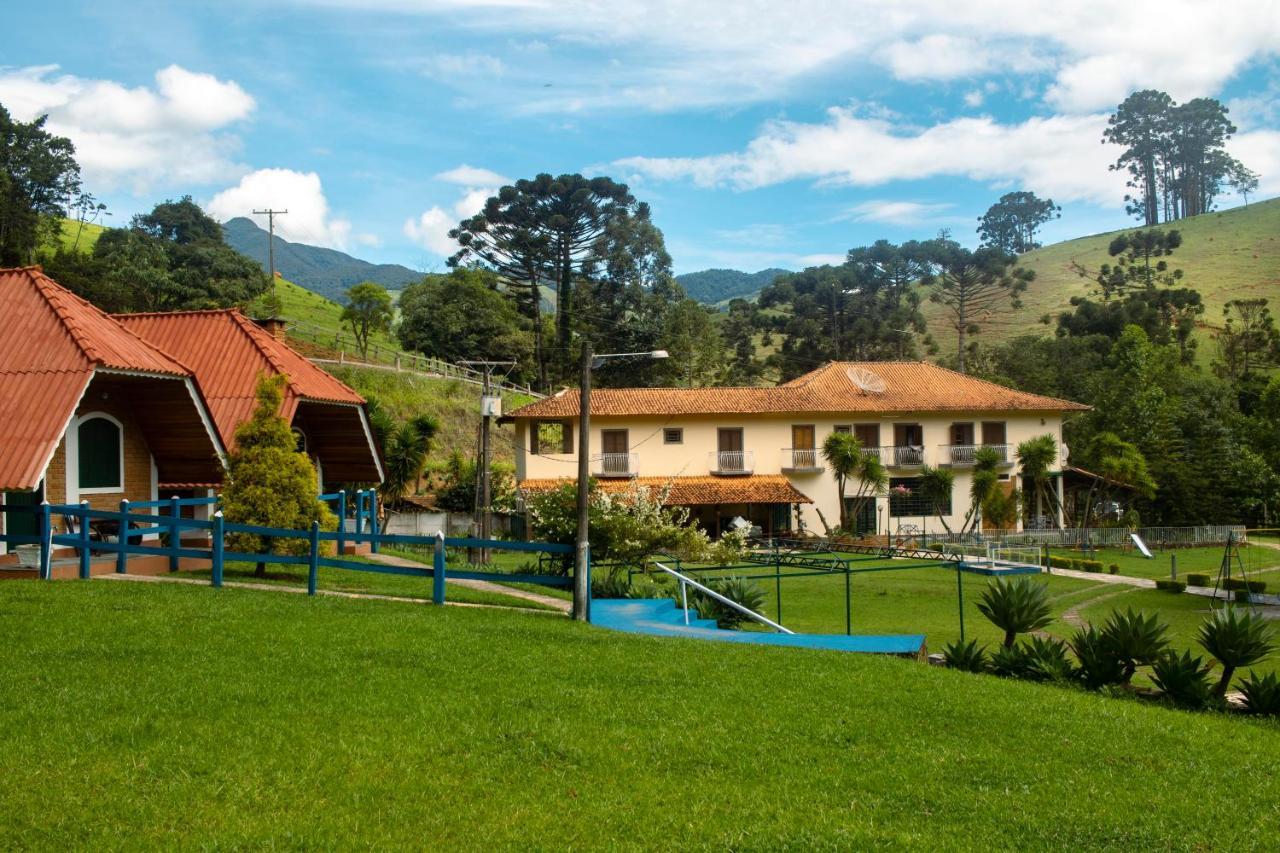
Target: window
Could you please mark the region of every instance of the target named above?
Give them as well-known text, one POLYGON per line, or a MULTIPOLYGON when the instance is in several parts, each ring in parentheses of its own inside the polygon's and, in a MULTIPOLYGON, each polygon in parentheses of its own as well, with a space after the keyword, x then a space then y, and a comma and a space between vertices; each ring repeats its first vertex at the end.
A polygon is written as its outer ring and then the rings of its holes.
POLYGON ((854 433, 861 446, 865 448, 874 448, 880 446, 880 428, 879 424, 859 424, 854 427, 854 433))
POLYGON ((664 438, 664 444, 683 444, 683 428, 665 428, 663 432, 664 438))
POLYGON ((833 430, 835 433, 848 434, 852 432, 852 426, 847 424, 836 424, 833 430))
MULTIPOLYGON (((908 517, 935 516, 937 512, 934 507, 919 494, 919 478, 891 478, 889 488, 889 513, 891 517, 908 517)), ((950 497, 941 508, 943 515, 951 515, 951 502, 950 497)))
POLYGON ((530 436, 530 449, 533 454, 550 453, 573 454, 572 426, 570 422, 564 421, 535 421, 531 423, 530 436))
POLYGON ((78 481, 80 490, 119 491, 123 489, 123 449, 122 430, 120 424, 107 416, 98 415, 84 418, 77 428, 78 481))

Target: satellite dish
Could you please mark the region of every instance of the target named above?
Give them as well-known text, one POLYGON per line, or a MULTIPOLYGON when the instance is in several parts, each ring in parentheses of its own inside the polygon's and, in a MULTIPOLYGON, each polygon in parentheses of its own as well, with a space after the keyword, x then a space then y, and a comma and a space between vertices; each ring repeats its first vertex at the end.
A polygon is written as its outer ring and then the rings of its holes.
POLYGON ((861 367, 849 367, 846 372, 849 379, 855 386, 865 393, 881 394, 887 390, 887 386, 882 377, 871 371, 861 367))

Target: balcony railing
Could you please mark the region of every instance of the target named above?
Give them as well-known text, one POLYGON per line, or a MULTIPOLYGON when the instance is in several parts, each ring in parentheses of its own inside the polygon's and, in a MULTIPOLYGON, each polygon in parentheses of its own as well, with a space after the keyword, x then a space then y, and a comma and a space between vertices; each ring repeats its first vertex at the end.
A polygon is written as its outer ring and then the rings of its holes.
POLYGON ((970 466, 974 464, 977 452, 985 448, 995 452, 1000 464, 1010 464, 1010 446, 1004 444, 962 445, 939 445, 939 459, 941 464, 955 466, 970 466))
POLYGON ((881 460, 891 467, 918 467, 924 465, 924 447, 916 445, 907 445, 882 448, 882 452, 887 450, 886 459, 883 455, 881 460))
POLYGON ((785 471, 820 471, 822 467, 822 461, 819 450, 815 448, 784 448, 781 453, 781 468, 785 471))
POLYGON ((592 470, 594 476, 604 478, 624 478, 637 476, 638 467, 638 454, 632 453, 603 453, 592 457, 592 470))
POLYGON ((709 454, 709 464, 711 472, 718 475, 745 475, 753 473, 754 467, 754 451, 717 451, 709 454))

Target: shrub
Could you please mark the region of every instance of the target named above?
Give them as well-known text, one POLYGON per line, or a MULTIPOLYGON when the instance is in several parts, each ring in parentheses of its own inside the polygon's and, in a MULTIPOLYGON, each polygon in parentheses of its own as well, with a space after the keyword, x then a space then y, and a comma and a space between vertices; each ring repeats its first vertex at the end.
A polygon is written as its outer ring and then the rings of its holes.
POLYGON ((1138 665, 1153 663, 1167 648, 1167 625, 1161 623, 1155 615, 1147 616, 1128 608, 1125 612, 1113 611, 1102 628, 1103 638, 1110 650, 1123 664, 1122 684, 1128 685, 1138 665))
POLYGON ((1032 669, 1032 664, 1026 645, 1006 646, 997 646, 990 656, 989 668, 991 672, 999 676, 1019 678, 1027 677, 1032 669))
POLYGON ((1124 676, 1124 663, 1114 652, 1102 633, 1092 626, 1074 632, 1069 645, 1079 661, 1078 678, 1089 689, 1099 689, 1105 686, 1122 683, 1124 676))
POLYGON ((1086 571, 1097 573, 1104 571, 1104 566, 1102 562, 1098 560, 1087 559, 1081 561, 1083 564, 1086 571))
POLYGON ((987 655, 985 646, 978 646, 976 640, 970 640, 963 643, 956 641, 949 644, 943 649, 943 656, 947 666, 961 671, 978 673, 987 671, 987 655))
POLYGON ((1248 604, 1251 603, 1251 593, 1245 589, 1236 589, 1233 594, 1233 598, 1236 603, 1248 604))
POLYGON ((1073 561, 1069 558, 1050 555, 1049 560, 1049 566, 1052 568, 1064 568, 1068 569, 1072 568, 1073 561))
POLYGON ((1248 713, 1273 716, 1280 715, 1280 682, 1275 673, 1268 673, 1260 678, 1251 672, 1239 685, 1240 691, 1243 696, 1245 709, 1248 713))
POLYGON ((631 588, 625 569, 615 569, 605 573, 593 573, 591 580, 591 593, 593 598, 604 599, 621 599, 629 597, 631 588))
POLYGON ((1224 696, 1235 670, 1240 667, 1252 665, 1268 656, 1274 648, 1274 634, 1264 618, 1248 610, 1238 610, 1234 607, 1227 607, 1213 613, 1202 625, 1197 636, 1198 643, 1222 665, 1222 674, 1215 689, 1216 694, 1220 697, 1224 696))
POLYGON ((1119 573, 1120 567, 1117 563, 1112 563, 1108 566, 1108 570, 1110 574, 1115 575, 1119 573))
POLYGON ((1247 584, 1248 591, 1255 594, 1264 594, 1267 587, 1266 582, 1262 581, 1249 581, 1247 584))
POLYGON ((1153 662, 1152 680, 1165 696, 1177 706, 1192 709, 1202 709, 1208 705, 1213 694, 1207 677, 1211 668, 1201 657, 1191 655, 1190 651, 1184 651, 1181 655, 1166 651, 1153 662))
POLYGON ((1025 654, 1026 666, 1025 677, 1040 681, 1056 681, 1063 682, 1071 680, 1075 677, 1075 669, 1068 656, 1068 646, 1056 637, 1031 636, 1025 645, 1025 654))
POLYGON ((1028 633, 1048 625, 1052 620, 1051 607, 1046 586, 1025 575, 1013 579, 998 578, 984 590, 977 605, 978 609, 994 624, 1005 632, 1003 647, 1011 649, 1018 633, 1028 633))
MULTIPOLYGON (((705 584, 717 593, 754 612, 760 612, 765 600, 765 594, 761 587, 749 580, 737 577, 711 579, 705 584)), ((700 616, 707 619, 714 619, 719 627, 725 629, 734 629, 749 619, 745 614, 707 595, 691 590, 691 604, 695 605, 700 616)))
POLYGON ((1185 591, 1187 584, 1183 582, 1173 580, 1164 579, 1155 581, 1156 589, 1176 593, 1180 593, 1185 591))
POLYGON ((1086 561, 1079 559, 1072 559, 1070 562, 1070 568, 1076 571, 1087 571, 1085 564, 1086 561))
POLYGON ((1230 591, 1247 590, 1247 584, 1245 580, 1240 578, 1225 578, 1222 583, 1222 589, 1230 591))
POLYGON ((1197 573, 1190 573, 1186 575, 1186 581, 1189 586, 1206 587, 1210 585, 1210 579, 1207 574, 1197 573))

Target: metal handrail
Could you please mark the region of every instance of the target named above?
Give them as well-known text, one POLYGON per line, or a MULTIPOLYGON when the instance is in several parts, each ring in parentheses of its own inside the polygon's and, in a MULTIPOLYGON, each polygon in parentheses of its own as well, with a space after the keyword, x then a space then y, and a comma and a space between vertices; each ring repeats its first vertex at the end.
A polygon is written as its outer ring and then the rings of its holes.
POLYGON ((689 612, 686 586, 691 586, 703 593, 720 602, 727 605, 750 618, 773 628, 778 632, 788 634, 796 633, 754 611, 753 611, 700 583, 692 578, 655 561, 654 566, 676 578, 680 583, 681 597, 685 620, 685 624, 689 625, 689 612))

